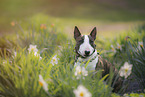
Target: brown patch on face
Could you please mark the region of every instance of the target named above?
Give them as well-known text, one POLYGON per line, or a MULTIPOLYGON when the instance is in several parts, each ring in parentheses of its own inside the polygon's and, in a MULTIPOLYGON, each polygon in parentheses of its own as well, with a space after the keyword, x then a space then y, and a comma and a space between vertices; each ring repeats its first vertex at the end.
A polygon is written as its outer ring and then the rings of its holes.
POLYGON ((76 44, 75 48, 76 52, 78 51, 80 46, 84 41, 84 35, 82 35, 76 38, 76 44))
POLYGON ((94 39, 90 36, 92 35, 88 35, 89 39, 89 42, 91 46, 92 46, 95 50, 96 46, 94 43, 94 39))

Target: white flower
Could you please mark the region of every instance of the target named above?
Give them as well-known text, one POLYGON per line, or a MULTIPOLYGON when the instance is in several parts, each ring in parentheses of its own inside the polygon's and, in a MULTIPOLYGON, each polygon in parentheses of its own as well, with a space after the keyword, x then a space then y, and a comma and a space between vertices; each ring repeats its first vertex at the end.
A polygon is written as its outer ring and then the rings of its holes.
POLYGON ((129 64, 127 61, 126 63, 125 61, 124 66, 122 66, 119 72, 121 77, 125 76, 126 79, 131 73, 132 68, 132 64, 129 64))
POLYGON ((123 97, 129 97, 128 94, 124 94, 123 97))
POLYGON ((36 52, 34 52, 34 54, 35 56, 40 58, 41 61, 42 57, 40 56, 41 55, 36 52))
POLYGON ((43 88, 47 93, 48 91, 48 85, 43 79, 42 75, 39 75, 39 83, 43 88))
POLYGON ((117 44, 117 49, 118 49, 122 50, 122 46, 118 43, 117 44))
POLYGON ((143 42, 138 42, 138 49, 141 50, 141 46, 143 49, 143 42))
POLYGON ((79 85, 77 89, 73 91, 75 95, 75 97, 92 97, 92 95, 83 85, 79 85))
MULTIPOLYGON (((88 75, 88 71, 84 68, 86 67, 77 66, 75 69, 75 77, 76 75, 78 80, 79 78, 80 80, 81 76, 86 76, 88 75)), ((84 78, 85 77, 83 77, 83 78, 84 78)))
POLYGON ((138 42, 139 46, 143 47, 143 42, 138 42))
POLYGON ((3 63, 4 65, 8 63, 7 62, 6 60, 3 60, 3 63))
POLYGON ((139 97, 145 97, 143 95, 139 95, 139 97))
POLYGON ((15 50, 14 55, 15 58, 17 56, 17 52, 15 50))
POLYGON ((116 50, 112 44, 111 47, 111 48, 114 53, 116 53, 116 50))
POLYGON ((55 64, 58 64, 59 57, 58 59, 56 54, 52 59, 51 62, 51 63, 54 67, 55 64))
POLYGON ((15 50, 13 53, 13 56, 11 57, 15 58, 17 56, 17 52, 15 50))
POLYGON ((30 44, 28 49, 29 53, 31 52, 35 52, 33 53, 38 52, 37 45, 32 45, 30 44))
POLYGON ((40 55, 39 53, 38 55, 38 52, 37 45, 30 45, 28 49, 29 53, 33 52, 35 56, 40 58, 41 61, 42 57, 40 55))

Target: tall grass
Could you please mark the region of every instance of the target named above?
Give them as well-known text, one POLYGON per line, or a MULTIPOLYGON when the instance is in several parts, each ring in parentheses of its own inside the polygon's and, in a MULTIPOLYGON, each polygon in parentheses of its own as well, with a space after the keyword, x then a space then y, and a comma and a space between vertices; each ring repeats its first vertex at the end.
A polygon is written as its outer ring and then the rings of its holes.
MULTIPOLYGON (((60 55, 58 64, 54 65, 54 67, 51 63, 51 59, 53 58, 42 58, 40 61, 40 58, 36 56, 35 57, 33 53, 28 53, 27 49, 22 49, 18 51, 17 50, 17 54, 11 58, 1 59, 0 62, 0 72, 1 70, 0 77, 0 91, 1 89, 0 95, 11 97, 38 97, 50 96, 50 95, 54 97, 73 97, 75 96, 73 92, 73 90, 77 88, 79 84, 80 85, 83 85, 90 91, 93 96, 94 97, 98 96, 102 97, 106 97, 111 96, 111 87, 103 83, 103 80, 107 77, 100 79, 101 75, 101 71, 98 71, 96 76, 94 76, 90 71, 89 76, 85 77, 85 79, 82 78, 77 80, 74 74, 73 61, 72 51, 68 52, 66 56, 60 55), (49 96, 43 89, 39 83, 39 75, 41 74, 45 80, 48 84, 48 91, 50 94, 49 96)), ((66 45, 61 52, 65 52, 70 49, 69 48, 70 45, 66 45)))
MULTIPOLYGON (((94 76, 94 73, 90 72, 89 73, 85 78, 77 79, 75 75, 74 62, 75 59, 74 46, 73 42, 68 39, 67 39, 66 35, 61 33, 57 31, 57 28, 53 25, 51 26, 47 23, 41 22, 36 20, 38 23, 35 24, 31 23, 32 26, 29 26, 29 30, 27 27, 23 27, 23 25, 17 22, 18 23, 15 22, 16 35, 12 40, 16 44, 18 44, 13 47, 10 47, 11 53, 10 51, 11 56, 7 56, 7 47, 3 46, 0 48, 4 47, 4 49, 1 53, 0 64, 0 94, 1 96, 12 97, 47 97, 45 96, 52 97, 74 97, 75 95, 73 91, 80 85, 82 85, 87 88, 90 93, 91 93, 93 97, 96 97, 96 95, 102 97, 106 97, 111 96, 111 92, 112 88, 108 85, 107 85, 103 82, 104 80, 107 76, 103 78, 101 78, 101 71, 98 71, 94 76), (34 52, 28 52, 28 48, 30 44, 35 45, 37 45, 38 51, 39 54, 40 52, 40 56, 36 56, 35 57, 34 52), (48 85, 48 91, 46 92, 43 88, 39 82, 39 75, 41 75, 48 85), (52 61, 51 63, 53 56, 55 56, 56 54, 58 58, 59 58, 58 63, 53 66, 52 61), (42 59, 40 57, 41 55, 42 59)), ((111 83, 111 79, 110 77, 109 83, 111 83)), ((5 44, 8 45, 10 44, 5 44)))
POLYGON ((128 54, 127 52, 130 61, 133 65, 133 71, 138 81, 138 84, 139 82, 143 90, 144 88, 145 90, 145 74, 144 76, 145 70, 144 72, 145 66, 145 38, 142 39, 143 44, 141 45, 140 46, 137 42, 136 44, 133 40, 134 43, 132 45, 130 41, 129 40, 128 44, 130 48, 129 50, 128 48, 128 54))
MULTIPOLYGON (((16 34, 12 38, 6 39, 3 38, 3 41, 0 41, 3 45, 0 45, 1 50, 0 55, 1 53, 0 60, 0 96, 11 97, 70 97, 75 97, 74 91, 79 85, 83 85, 92 95, 92 97, 109 97, 113 96, 115 97, 120 95, 112 93, 111 85, 113 76, 113 72, 109 72, 111 73, 101 78, 101 74, 102 70, 94 72, 88 72, 88 76, 82 77, 79 80, 75 75, 75 70, 74 66, 75 56, 74 47, 75 45, 72 40, 69 40, 66 35, 62 33, 57 30, 57 26, 53 25, 47 21, 46 23, 46 16, 40 20, 35 16, 30 23, 28 27, 18 23, 15 24, 16 34), (37 45, 38 52, 41 56, 34 55, 34 52, 28 52, 28 48, 30 44, 37 45), (48 85, 48 90, 47 93, 39 83, 39 75, 42 75, 43 79, 48 85), (55 55, 57 55, 58 60, 58 64, 52 64, 52 60, 55 55), (107 83, 103 81, 109 76, 110 78, 107 83), (40 56, 42 57, 41 60, 40 56)), ((132 33, 126 36, 126 33, 120 37, 111 41, 117 51, 115 52, 112 51, 110 45, 111 45, 110 40, 104 44, 105 40, 98 40, 100 44, 96 46, 99 53, 102 47, 108 50, 103 50, 100 54, 116 65, 117 69, 121 67, 126 60, 133 64, 133 72, 139 80, 139 82, 141 81, 144 87, 144 75, 141 74, 144 73, 144 55, 145 39, 143 39, 144 46, 137 50, 137 46, 133 42, 129 42, 129 37, 133 37, 131 39, 136 42, 141 41, 140 37, 145 37, 144 30, 140 30, 141 32, 139 35, 135 30, 135 33, 132 33), (122 47, 122 50, 115 47, 117 41, 122 47)), ((122 86, 123 89, 127 86, 122 86)))

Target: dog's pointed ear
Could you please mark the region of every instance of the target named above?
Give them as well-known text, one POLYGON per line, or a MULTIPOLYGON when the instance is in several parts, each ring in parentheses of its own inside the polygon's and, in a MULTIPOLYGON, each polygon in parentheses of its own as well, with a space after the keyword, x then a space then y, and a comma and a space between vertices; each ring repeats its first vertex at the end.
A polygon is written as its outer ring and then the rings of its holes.
POLYGON ((90 36, 95 40, 96 39, 97 31, 95 26, 94 29, 91 31, 90 36))
POLYGON ((81 35, 81 34, 77 26, 75 26, 74 33, 74 37, 75 39, 81 35))

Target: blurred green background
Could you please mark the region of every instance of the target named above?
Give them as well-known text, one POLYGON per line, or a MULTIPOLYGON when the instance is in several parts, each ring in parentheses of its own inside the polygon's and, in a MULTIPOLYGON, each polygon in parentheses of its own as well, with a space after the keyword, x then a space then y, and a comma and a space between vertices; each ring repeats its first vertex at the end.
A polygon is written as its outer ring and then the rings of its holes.
MULTIPOLYGON (((78 27, 83 34, 88 34, 92 30, 94 26, 97 27, 97 33, 96 46, 97 50, 102 57, 109 60, 109 62, 113 63, 118 70, 125 62, 129 62, 134 65, 133 72, 133 77, 126 82, 127 84, 122 86, 123 91, 122 94, 127 93, 131 93, 134 91, 140 92, 145 87, 144 83, 145 76, 141 75, 145 73, 145 66, 143 67, 145 60, 145 50, 144 52, 145 44, 145 29, 145 0, 0 0, 0 96, 3 95, 7 97, 10 95, 10 97, 21 97, 19 96, 29 97, 31 94, 31 97, 44 97, 45 93, 38 83, 38 78, 39 74, 46 75, 44 78, 53 79, 52 83, 48 81, 50 92, 54 97, 62 97, 61 95, 68 97, 67 95, 73 96, 73 92, 72 92, 74 84, 80 83, 81 81, 71 82, 75 80, 72 77, 74 76, 72 70, 75 57, 74 47, 75 47, 73 36, 74 25, 78 27), (30 44, 36 45, 39 50, 38 54, 41 55, 36 57, 28 53, 28 49, 30 44), (58 65, 52 69, 51 61, 52 57, 57 53, 60 58, 58 65), (112 50, 111 45, 114 45, 115 52, 112 50), (143 45, 138 44, 139 42, 143 42, 143 45), (134 90, 133 86, 138 87, 134 90), (139 47, 143 47, 140 51, 139 47), (138 85, 144 86, 140 88, 138 85), (43 58, 40 61, 40 56, 43 58), (137 85, 136 78, 139 84, 137 85), (120 47, 117 45, 120 44, 120 47)), ((106 97, 111 96, 111 91, 110 87, 102 85, 104 83, 99 84, 99 75, 96 81, 89 76, 87 80, 82 81, 88 88, 89 87, 93 94, 99 96, 106 95, 106 97)))
POLYGON ((40 19, 44 17, 39 17, 40 14, 46 16, 53 23, 57 22, 62 26, 63 30, 63 32, 68 33, 70 33, 67 35, 71 35, 73 33, 73 29, 76 24, 79 27, 82 32, 88 32, 95 26, 97 26, 99 34, 105 37, 113 37, 117 34, 126 30, 128 30, 132 28, 132 27, 145 22, 145 0, 0 0, 0 35, 3 35, 4 33, 8 34, 9 33, 14 32, 14 30, 11 26, 10 23, 13 21, 17 21, 22 23, 25 21, 29 21, 28 19, 37 15, 40 19))

